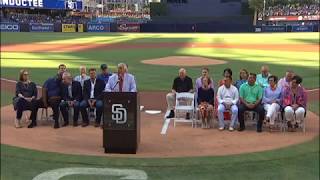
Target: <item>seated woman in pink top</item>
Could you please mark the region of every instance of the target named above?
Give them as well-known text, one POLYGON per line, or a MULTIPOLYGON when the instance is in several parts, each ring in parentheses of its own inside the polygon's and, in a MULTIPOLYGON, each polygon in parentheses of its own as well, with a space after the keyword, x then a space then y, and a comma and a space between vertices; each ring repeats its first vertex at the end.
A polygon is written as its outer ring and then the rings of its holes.
POLYGON ((284 108, 285 118, 287 121, 288 127, 290 131, 292 131, 294 127, 295 128, 299 127, 299 125, 304 119, 304 115, 306 111, 307 97, 306 93, 303 87, 299 85, 302 83, 302 78, 298 76, 294 76, 290 82, 290 86, 284 89, 282 93, 282 107, 284 108))

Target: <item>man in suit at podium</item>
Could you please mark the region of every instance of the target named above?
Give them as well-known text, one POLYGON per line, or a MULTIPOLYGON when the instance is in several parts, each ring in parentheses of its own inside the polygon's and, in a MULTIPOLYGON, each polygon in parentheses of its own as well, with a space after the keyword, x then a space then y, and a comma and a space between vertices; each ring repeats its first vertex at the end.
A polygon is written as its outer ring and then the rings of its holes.
POLYGON ((105 89, 106 92, 137 92, 135 79, 133 75, 127 73, 126 70, 126 66, 124 63, 120 63, 119 65, 118 63, 118 72, 114 74, 110 77, 105 89))
POLYGON ((84 81, 83 94, 83 99, 80 105, 83 122, 82 126, 84 127, 89 125, 89 120, 86 108, 87 109, 89 106, 92 110, 95 106, 96 110, 96 118, 95 127, 99 127, 101 122, 101 118, 103 110, 103 91, 105 87, 105 85, 104 81, 96 78, 96 69, 92 68, 89 71, 89 73, 90 79, 84 81))

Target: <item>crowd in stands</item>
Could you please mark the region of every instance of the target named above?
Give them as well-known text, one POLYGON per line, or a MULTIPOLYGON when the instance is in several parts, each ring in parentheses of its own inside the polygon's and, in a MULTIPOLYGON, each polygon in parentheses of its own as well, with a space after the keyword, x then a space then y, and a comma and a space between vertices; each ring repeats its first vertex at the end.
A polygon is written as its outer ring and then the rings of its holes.
MULTIPOLYGON (((95 22, 94 18, 88 18, 80 16, 50 16, 42 14, 35 14, 15 13, 11 13, 3 14, 1 10, 1 22, 6 22, 27 23, 55 23, 76 24, 84 24, 90 21, 94 22, 103 23, 103 22, 98 20, 99 18, 99 16, 95 22)), ((151 19, 148 15, 140 13, 135 13, 131 12, 125 13, 126 12, 119 13, 121 12, 110 12, 105 14, 102 16, 111 19, 109 22, 121 22, 133 22, 142 23, 146 22, 151 19)))
MULTIPOLYGON (((231 123, 227 129, 233 132, 239 121, 239 131, 243 131, 246 129, 244 117, 246 111, 256 112, 257 116, 257 133, 262 132, 262 127, 264 123, 269 124, 270 131, 273 131, 278 112, 283 112, 289 131, 300 127, 304 120, 306 111, 307 95, 305 90, 302 85, 302 78, 290 70, 287 70, 284 77, 280 78, 270 73, 268 66, 262 66, 259 75, 253 72, 249 72, 245 69, 240 70, 238 80, 233 80, 231 68, 227 68, 222 72, 223 77, 218 83, 218 90, 215 89, 215 84, 213 80, 210 76, 209 69, 205 67, 201 69, 201 75, 194 84, 192 78, 187 75, 186 69, 182 68, 179 71, 178 76, 174 79, 171 91, 166 97, 169 113, 166 118, 175 118, 176 101, 179 94, 182 93, 192 94, 199 110, 201 119, 207 122, 217 115, 219 124, 219 130, 222 131, 226 128, 225 119, 230 119, 231 123), (226 117, 228 112, 229 118, 226 117)), ((95 127, 102 127, 101 117, 103 109, 103 92, 137 92, 135 77, 128 72, 128 65, 120 62, 117 73, 110 73, 106 64, 101 65, 101 74, 96 74, 96 68, 90 68, 88 75, 85 66, 80 66, 80 71, 78 75, 72 76, 64 64, 59 65, 57 74, 45 81, 42 90, 42 97, 38 98, 36 86, 30 79, 29 75, 29 71, 24 69, 20 71, 19 81, 16 86, 16 95, 13 100, 14 107, 16 112, 15 126, 20 129, 21 125, 22 112, 27 109, 32 111, 30 118, 32 121, 27 128, 32 128, 37 126, 37 112, 39 108, 46 108, 51 107, 53 111, 54 128, 60 128, 59 119, 60 111, 64 120, 63 126, 68 126, 69 122, 68 109, 74 108, 73 122, 73 126, 78 126, 79 113, 81 112, 82 120, 82 126, 85 127, 89 125, 89 117, 88 113, 95 111, 95 127)), ((186 119, 190 119, 190 113, 186 112, 186 119)), ((208 124, 202 128, 210 128, 210 124, 208 124)))
MULTIPOLYGON (((265 12, 264 11, 265 16, 293 16, 312 15, 319 15, 320 13, 320 8, 318 4, 304 5, 293 4, 289 4, 287 5, 279 5, 270 7, 266 7, 265 12)), ((263 16, 263 12, 259 12, 259 17, 261 17, 263 16)))
POLYGON ((18 13, 14 13, 12 12, 5 15, 2 12, 1 15, 1 21, 3 22, 7 22, 26 23, 58 23, 75 24, 79 23, 80 24, 88 22, 89 20, 88 18, 77 16, 64 16, 66 17, 58 16, 50 16, 42 14, 32 14, 18 13))

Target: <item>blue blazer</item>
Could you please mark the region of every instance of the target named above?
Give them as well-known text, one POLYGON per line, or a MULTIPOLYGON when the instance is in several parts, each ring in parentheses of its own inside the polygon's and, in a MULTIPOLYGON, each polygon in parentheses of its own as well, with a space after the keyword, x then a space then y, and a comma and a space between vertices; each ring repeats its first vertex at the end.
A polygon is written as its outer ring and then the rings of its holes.
POLYGON ((68 93, 68 86, 64 84, 62 84, 62 99, 66 101, 74 101, 72 100, 81 101, 82 99, 82 90, 81 83, 77 81, 72 81, 72 88, 71 86, 72 91, 72 95, 73 97, 71 98, 68 93))
MULTIPOLYGON (((105 83, 104 81, 100 79, 96 79, 96 83, 94 87, 94 99, 102 100, 103 96, 103 92, 105 87, 105 83)), ((89 79, 84 81, 83 92, 83 99, 86 100, 90 99, 91 87, 91 80, 89 79)))

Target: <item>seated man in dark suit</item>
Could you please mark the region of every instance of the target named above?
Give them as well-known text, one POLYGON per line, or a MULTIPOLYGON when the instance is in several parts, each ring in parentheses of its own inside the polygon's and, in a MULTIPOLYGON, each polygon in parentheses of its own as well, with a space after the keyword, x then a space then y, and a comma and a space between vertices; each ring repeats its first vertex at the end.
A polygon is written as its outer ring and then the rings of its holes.
POLYGON ((101 118, 103 109, 103 100, 102 102, 103 97, 103 93, 105 86, 105 85, 104 81, 96 78, 96 69, 92 68, 89 71, 89 73, 90 79, 84 81, 83 92, 83 99, 80 104, 81 114, 82 114, 83 122, 82 126, 84 127, 89 125, 89 121, 87 112, 86 108, 87 109, 89 106, 92 110, 95 106, 96 110, 96 118, 95 127, 99 127, 101 122, 101 118))
POLYGON ((68 109, 71 107, 75 108, 74 109, 73 122, 73 126, 77 127, 78 123, 78 120, 80 108, 80 103, 82 99, 82 90, 81 83, 77 81, 73 81, 71 74, 68 72, 64 72, 62 78, 62 82, 63 82, 61 91, 62 97, 62 99, 60 105, 60 110, 64 119, 65 122, 64 122, 63 126, 67 126, 69 123, 68 109))

